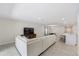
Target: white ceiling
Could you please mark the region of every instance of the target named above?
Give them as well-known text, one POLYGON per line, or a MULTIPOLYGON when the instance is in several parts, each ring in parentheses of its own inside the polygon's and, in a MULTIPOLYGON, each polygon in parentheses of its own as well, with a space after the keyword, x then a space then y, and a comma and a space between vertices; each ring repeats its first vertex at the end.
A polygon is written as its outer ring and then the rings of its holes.
POLYGON ((11 17, 9 16, 12 15, 12 11, 14 7, 15 4, 12 4, 8 3, 10 4, 6 3, 0 3, 0 18, 5 17, 3 18, 7 17, 11 17))
POLYGON ((34 3, 29 3, 25 4, 0 4, 0 17, 6 18, 4 17, 11 18, 19 20, 30 21, 35 23, 46 24, 61 24, 61 25, 65 22, 65 23, 70 24, 76 24, 76 19, 79 12, 78 9, 79 11, 79 4, 75 3, 77 4, 71 3, 73 4, 63 3, 64 4, 58 3, 48 3, 50 4, 46 3, 41 4, 43 3, 32 4, 34 3), (66 21, 63 21, 62 18, 66 19, 64 20, 66 21))

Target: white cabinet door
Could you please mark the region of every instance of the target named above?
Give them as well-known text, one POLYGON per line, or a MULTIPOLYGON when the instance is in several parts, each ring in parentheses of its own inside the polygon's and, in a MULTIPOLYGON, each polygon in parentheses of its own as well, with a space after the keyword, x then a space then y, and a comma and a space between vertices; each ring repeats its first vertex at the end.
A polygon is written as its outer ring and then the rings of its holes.
POLYGON ((56 36, 54 35, 50 36, 49 37, 49 46, 53 44, 55 42, 56 36))
POLYGON ((49 46, 49 41, 48 37, 44 37, 46 38, 43 38, 43 51, 47 49, 49 46))
POLYGON ((66 44, 71 45, 75 45, 76 43, 76 41, 77 39, 75 34, 67 34, 66 37, 66 44))
POLYGON ((27 45, 27 55, 30 56, 35 56, 39 55, 42 51, 42 40, 40 39, 36 39, 38 40, 33 41, 31 44, 27 45))
POLYGON ((18 38, 18 36, 15 41, 15 43, 16 47, 22 56, 27 56, 27 43, 26 45, 27 42, 22 40, 22 38, 18 38))

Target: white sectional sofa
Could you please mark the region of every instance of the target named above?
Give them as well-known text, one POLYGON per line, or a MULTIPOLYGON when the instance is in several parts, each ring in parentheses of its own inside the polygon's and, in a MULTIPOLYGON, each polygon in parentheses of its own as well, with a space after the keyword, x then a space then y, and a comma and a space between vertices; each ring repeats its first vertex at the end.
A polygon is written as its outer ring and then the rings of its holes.
POLYGON ((22 56, 38 56, 39 55, 44 51, 50 46, 56 42, 57 40, 56 35, 49 35, 47 36, 37 38, 29 39, 28 39, 24 37, 18 36, 16 39, 15 43, 16 47, 22 56))

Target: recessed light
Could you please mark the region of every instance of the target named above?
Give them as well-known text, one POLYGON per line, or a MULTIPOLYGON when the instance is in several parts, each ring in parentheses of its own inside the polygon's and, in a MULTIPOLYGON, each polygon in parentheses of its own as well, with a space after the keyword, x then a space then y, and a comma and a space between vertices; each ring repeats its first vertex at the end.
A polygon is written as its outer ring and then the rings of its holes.
POLYGON ((62 18, 62 20, 65 20, 65 18, 62 18))
POLYGON ((39 21, 41 18, 42 17, 38 17, 39 21))
POLYGON ((58 26, 56 25, 47 25, 50 26, 58 26))

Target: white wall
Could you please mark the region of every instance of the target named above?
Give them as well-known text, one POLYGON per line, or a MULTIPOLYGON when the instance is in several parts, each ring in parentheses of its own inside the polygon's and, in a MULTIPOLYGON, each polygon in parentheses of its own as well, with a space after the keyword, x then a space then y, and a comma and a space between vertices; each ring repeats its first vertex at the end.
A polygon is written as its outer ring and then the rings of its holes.
POLYGON ((78 12, 77 19, 77 41, 78 45, 77 46, 77 53, 79 57, 79 14, 78 12))
POLYGON ((18 21, 17 23, 17 27, 19 31, 19 34, 23 34, 23 28, 26 27, 30 27, 34 28, 34 31, 37 35, 37 37, 44 36, 44 26, 39 24, 31 23, 30 22, 18 21))
POLYGON ((7 17, 11 18, 12 12, 15 5, 15 2, 14 4, 12 3, 0 3, 0 15, 1 19, 2 17, 6 18, 7 17))
POLYGON ((79 54, 79 14, 77 17, 77 29, 78 41, 78 56, 79 54))
POLYGON ((62 26, 56 25, 58 26, 54 26, 48 27, 48 32, 51 33, 55 33, 59 35, 64 33, 65 28, 62 26))
POLYGON ((34 24, 29 22, 28 24, 28 22, 18 21, 6 20, 2 20, 1 18, 0 23, 0 45, 3 44, 14 42, 16 36, 19 35, 23 34, 23 28, 26 27, 33 27, 35 30, 36 35, 37 33, 37 37, 42 36, 43 36, 44 33, 43 26, 38 24, 34 24))

